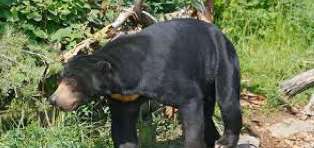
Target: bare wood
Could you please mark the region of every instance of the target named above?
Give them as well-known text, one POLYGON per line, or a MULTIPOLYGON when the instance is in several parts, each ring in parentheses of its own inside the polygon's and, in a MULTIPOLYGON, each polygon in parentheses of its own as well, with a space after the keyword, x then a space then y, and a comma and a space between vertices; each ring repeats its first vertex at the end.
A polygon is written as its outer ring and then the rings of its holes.
POLYGON ((194 0, 194 5, 193 5, 196 11, 193 15, 196 15, 198 19, 206 22, 211 23, 213 22, 213 0, 208 0, 206 1, 206 5, 204 5, 203 0, 196 0, 195 2, 194 0))
POLYGON ((133 9, 136 14, 140 14, 142 10, 140 9, 142 9, 143 1, 144 0, 135 0, 134 4, 134 8, 133 9))
POLYGON ((314 69, 312 69, 297 75, 294 77, 288 80, 283 81, 280 85, 280 91, 286 95, 290 97, 295 95, 301 92, 314 85, 314 69))
POLYGON ((17 63, 15 59, 12 58, 2 54, 0 54, 0 58, 2 58, 15 64, 17 63))
POLYGON ((135 15, 137 14, 133 11, 134 7, 130 7, 132 8, 124 9, 125 12, 119 14, 119 16, 117 18, 111 25, 113 28, 116 28, 122 25, 127 19, 128 18, 133 15, 135 15))
POLYGON ((66 62, 72 57, 76 55, 84 49, 87 49, 87 53, 90 53, 90 51, 93 51, 91 45, 97 43, 102 40, 106 38, 111 38, 116 37, 118 32, 117 28, 121 26, 128 18, 133 17, 133 21, 134 20, 138 23, 143 24, 143 26, 147 26, 151 24, 156 23, 157 21, 154 17, 147 12, 142 10, 141 8, 143 3, 143 0, 135 0, 134 5, 129 8, 123 10, 114 22, 107 26, 103 28, 99 31, 93 34, 91 37, 84 40, 77 44, 73 49, 62 55, 61 54, 61 58, 60 58, 62 62, 66 62))
POLYGON ((215 0, 207 0, 206 5, 206 11, 204 12, 205 16, 209 22, 213 22, 214 18, 214 7, 213 3, 214 5, 213 1, 215 0))
POLYGON ((145 27, 158 22, 158 20, 151 15, 151 14, 146 11, 142 10, 140 14, 138 15, 140 16, 139 23, 143 25, 145 27))
POLYGON ((193 9, 190 7, 185 7, 176 11, 164 14, 163 15, 160 21, 164 21, 169 20, 176 18, 191 18, 195 17, 193 15, 193 13, 195 13, 193 9))
POLYGON ((73 49, 74 50, 71 50, 67 52, 61 56, 60 61, 64 62, 64 63, 68 62, 69 59, 74 56, 78 54, 82 49, 86 48, 90 48, 90 45, 96 41, 94 38, 89 38, 87 39, 82 41, 76 45, 73 49))

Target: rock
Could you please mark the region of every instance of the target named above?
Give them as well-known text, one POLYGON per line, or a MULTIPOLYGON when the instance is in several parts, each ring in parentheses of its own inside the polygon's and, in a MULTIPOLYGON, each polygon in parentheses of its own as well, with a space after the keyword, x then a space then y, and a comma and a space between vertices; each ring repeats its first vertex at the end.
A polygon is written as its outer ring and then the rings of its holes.
POLYGON ((268 128, 268 129, 273 137, 280 138, 286 138, 294 134, 302 132, 314 132, 314 125, 313 121, 308 121, 310 120, 304 121, 296 119, 290 118, 291 119, 287 119, 279 123, 273 125, 268 128))
POLYGON ((260 145, 260 140, 258 138, 245 134, 246 135, 241 135, 239 140, 237 148, 258 148, 260 145))

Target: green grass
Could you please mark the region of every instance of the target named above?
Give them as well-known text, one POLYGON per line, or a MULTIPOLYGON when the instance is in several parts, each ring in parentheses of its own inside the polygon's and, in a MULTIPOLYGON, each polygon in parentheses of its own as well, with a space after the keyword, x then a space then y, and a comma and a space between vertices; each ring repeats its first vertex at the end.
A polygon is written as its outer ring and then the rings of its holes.
POLYGON ((36 124, 31 124, 24 128, 17 128, 9 131, 1 137, 0 142, 0 147, 4 148, 9 147, 7 148, 18 147, 16 148, 25 147, 32 148, 32 147, 36 148, 41 147, 57 148, 64 147, 74 147, 78 148, 83 147, 101 147, 108 146, 108 147, 112 146, 112 142, 109 133, 104 130, 97 131, 97 128, 92 126, 86 125, 72 125, 61 127, 56 127, 58 126, 47 128, 43 128, 36 124))
MULTIPOLYGON (((234 41, 240 58, 243 88, 245 88, 258 94, 261 94, 267 97, 268 107, 276 107, 281 103, 278 100, 280 93, 278 92, 279 84, 282 80, 287 79, 298 73, 314 67, 314 39, 314 11, 313 13, 314 6, 311 0, 298 1, 298 2, 291 0, 287 2, 279 0, 273 7, 261 9, 241 9, 237 12, 231 10, 227 10, 233 12, 231 15, 235 20, 222 20, 221 26, 234 41), (240 23, 243 22, 242 27, 237 27, 234 23, 240 23), (231 21, 226 23, 225 21, 231 21), (230 26, 230 24, 235 26, 230 26)), ((302 96, 301 102, 307 99, 305 96, 302 96)), ((228 17, 229 14, 228 13, 223 17, 228 17)))

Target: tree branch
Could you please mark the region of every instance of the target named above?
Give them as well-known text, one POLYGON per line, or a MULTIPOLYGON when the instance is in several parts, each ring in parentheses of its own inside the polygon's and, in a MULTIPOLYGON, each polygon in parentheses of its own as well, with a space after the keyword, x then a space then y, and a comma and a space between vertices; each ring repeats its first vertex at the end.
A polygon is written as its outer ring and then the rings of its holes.
POLYGON ((123 10, 124 12, 119 14, 119 15, 116 20, 112 23, 111 24, 112 27, 115 28, 119 27, 120 26, 130 17, 134 15, 137 15, 135 11, 133 11, 135 7, 131 7, 123 10))
POLYGON ((312 69, 297 75, 294 77, 288 80, 283 81, 280 85, 280 91, 286 95, 290 97, 295 95, 301 92, 314 85, 314 69, 312 69))
POLYGON ((118 31, 117 32, 117 28, 121 26, 128 18, 133 17, 133 21, 136 21, 136 24, 140 23, 144 26, 148 26, 149 25, 157 22, 157 20, 151 15, 147 12, 146 11, 142 11, 143 0, 134 0, 134 5, 129 8, 123 10, 114 22, 107 26, 103 28, 99 31, 93 34, 92 37, 86 39, 77 44, 73 49, 62 55, 61 54, 61 58, 60 58, 62 62, 66 62, 72 57, 76 55, 82 51, 84 49, 88 49, 87 53, 93 51, 92 47, 91 46, 92 44, 96 44, 103 39, 108 38, 112 38, 116 36, 118 31))
POLYGON ((6 55, 0 54, 0 58, 4 59, 15 64, 17 63, 16 60, 12 59, 14 58, 8 57, 6 55))
POLYGON ((140 14, 142 10, 140 9, 142 9, 143 1, 144 0, 135 0, 134 5, 133 11, 137 14, 140 14))
POLYGON ((196 14, 198 19, 206 22, 211 23, 213 22, 213 11, 214 13, 213 8, 214 10, 213 5, 213 0, 208 0, 206 1, 206 5, 204 5, 203 0, 194 0, 196 1, 192 1, 192 5, 196 10, 197 11, 196 14))

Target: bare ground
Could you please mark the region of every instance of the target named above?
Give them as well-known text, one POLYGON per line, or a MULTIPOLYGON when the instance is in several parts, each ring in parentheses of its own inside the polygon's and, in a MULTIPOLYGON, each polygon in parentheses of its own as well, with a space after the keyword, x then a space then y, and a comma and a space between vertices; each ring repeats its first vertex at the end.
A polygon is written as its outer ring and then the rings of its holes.
POLYGON ((314 120, 310 118, 308 119, 302 119, 298 116, 293 115, 282 111, 269 114, 261 113, 257 111, 245 118, 246 131, 245 132, 255 137, 259 138, 261 143, 260 147, 265 148, 314 148, 314 120))

